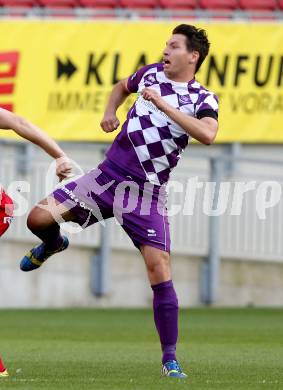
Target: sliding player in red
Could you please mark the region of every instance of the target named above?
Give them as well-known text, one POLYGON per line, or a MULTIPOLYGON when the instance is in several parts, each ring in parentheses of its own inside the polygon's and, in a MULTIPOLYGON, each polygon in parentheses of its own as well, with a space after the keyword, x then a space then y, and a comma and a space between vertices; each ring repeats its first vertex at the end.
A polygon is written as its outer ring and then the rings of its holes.
MULTIPOLYGON (((67 177, 71 171, 71 165, 68 158, 56 142, 40 129, 25 119, 0 107, 0 129, 4 129, 6 130, 11 129, 20 136, 37 145, 57 161, 56 173, 60 180, 61 180, 67 177)), ((5 233, 11 223, 14 207, 12 199, 6 194, 0 183, 0 237, 5 233)), ((0 378, 8 377, 8 372, 4 365, 0 356, 0 378)))

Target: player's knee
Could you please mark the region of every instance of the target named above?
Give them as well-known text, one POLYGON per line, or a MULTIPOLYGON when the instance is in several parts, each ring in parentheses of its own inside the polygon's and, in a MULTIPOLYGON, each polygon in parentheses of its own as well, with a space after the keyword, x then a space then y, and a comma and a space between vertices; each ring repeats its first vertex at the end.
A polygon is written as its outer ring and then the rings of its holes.
POLYGON ((170 261, 169 254, 166 252, 161 252, 163 253, 159 253, 154 259, 148 261, 147 263, 147 267, 148 271, 152 274, 160 274, 168 271, 170 267, 170 261))
POLYGON ((33 212, 32 210, 28 216, 27 221, 26 223, 28 228, 31 232, 35 231, 37 226, 36 222, 36 218, 33 214, 33 212))
POLYGON ((34 207, 28 216, 27 221, 27 225, 28 229, 32 232, 35 232, 44 228, 44 222, 36 208, 35 209, 34 207))
POLYGON ((27 226, 28 228, 31 232, 36 233, 37 231, 41 231, 48 228, 54 224, 56 223, 49 211, 44 210, 37 206, 33 208, 28 216, 27 221, 27 226))

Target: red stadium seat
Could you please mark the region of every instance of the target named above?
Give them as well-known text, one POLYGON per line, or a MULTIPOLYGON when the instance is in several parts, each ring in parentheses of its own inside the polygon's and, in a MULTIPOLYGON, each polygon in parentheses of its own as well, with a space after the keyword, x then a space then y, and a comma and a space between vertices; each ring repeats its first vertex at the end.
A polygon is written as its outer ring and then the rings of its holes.
POLYGON ((184 10, 189 9, 193 9, 197 8, 197 0, 160 0, 160 4, 162 8, 173 9, 182 9, 184 10))
POLYGON ((280 10, 283 10, 283 0, 278 0, 278 6, 280 10))
POLYGON ((1 5, 5 7, 16 8, 16 7, 19 8, 26 9, 31 8, 35 6, 38 6, 38 4, 37 0, 1 0, 1 5))
POLYGON ((153 9, 159 6, 158 0, 120 0, 120 3, 123 8, 138 9, 153 9))
POLYGON ((112 9, 119 6, 119 2, 116 0, 79 0, 81 6, 90 8, 105 9, 112 9))
POLYGON ((62 9, 66 9, 73 8, 78 6, 78 4, 76 0, 39 0, 40 5, 44 7, 58 10, 62 9))
POLYGON ((199 0, 200 7, 205 9, 214 10, 233 10, 238 8, 239 6, 238 0, 199 0))
POLYGON ((266 11, 274 10, 277 8, 277 4, 276 0, 239 0, 240 7, 245 10, 268 10, 266 11))

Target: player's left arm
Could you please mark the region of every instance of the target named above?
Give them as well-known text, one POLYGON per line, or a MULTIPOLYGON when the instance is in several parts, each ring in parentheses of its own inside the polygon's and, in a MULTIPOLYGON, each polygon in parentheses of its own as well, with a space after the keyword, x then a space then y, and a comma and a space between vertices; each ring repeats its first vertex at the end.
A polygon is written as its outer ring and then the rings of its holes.
POLYGON ((68 158, 58 144, 43 131, 39 128, 24 118, 17 115, 7 110, 0 108, 0 128, 8 130, 9 129, 14 130, 18 135, 35 144, 42 148, 43 150, 56 160, 57 165, 56 172, 57 176, 61 179, 68 177, 72 169, 72 167, 68 158))
POLYGON ((212 144, 216 136, 218 129, 218 121, 211 117, 206 116, 200 119, 189 116, 177 109, 173 107, 169 104, 154 90, 149 88, 145 88, 142 93, 143 98, 150 101, 153 103, 162 111, 181 127, 191 136, 200 142, 204 144, 208 145, 212 144))

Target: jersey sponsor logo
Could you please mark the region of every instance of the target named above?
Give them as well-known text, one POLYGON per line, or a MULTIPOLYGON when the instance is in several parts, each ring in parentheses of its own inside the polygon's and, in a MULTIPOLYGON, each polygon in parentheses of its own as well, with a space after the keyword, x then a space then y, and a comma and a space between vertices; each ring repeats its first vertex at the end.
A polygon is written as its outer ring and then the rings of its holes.
POLYGON ((141 104, 145 106, 146 106, 147 109, 152 112, 157 112, 164 117, 165 117, 170 124, 172 123, 172 121, 167 114, 166 114, 162 111, 157 108, 153 103, 149 101, 144 99, 141 94, 141 93, 138 92, 137 95, 137 99, 136 104, 141 104))

